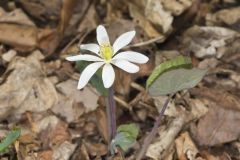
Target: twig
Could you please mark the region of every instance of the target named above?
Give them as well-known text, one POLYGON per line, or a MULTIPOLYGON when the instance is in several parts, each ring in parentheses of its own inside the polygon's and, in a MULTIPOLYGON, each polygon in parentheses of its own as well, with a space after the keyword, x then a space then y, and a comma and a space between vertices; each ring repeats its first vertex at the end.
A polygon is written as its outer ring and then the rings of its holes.
POLYGON ((165 102, 154 124, 154 126, 148 136, 145 138, 141 149, 137 155, 136 160, 141 160, 145 154, 147 149, 155 136, 161 123, 161 121, 164 115, 165 111, 166 110, 170 100, 173 95, 173 94, 168 97, 168 98, 165 102))
POLYGON ((161 41, 161 42, 165 40, 166 38, 164 36, 160 36, 155 38, 142 42, 127 46, 128 47, 124 47, 124 49, 128 49, 134 47, 138 47, 147 45, 153 43, 157 41, 161 41))

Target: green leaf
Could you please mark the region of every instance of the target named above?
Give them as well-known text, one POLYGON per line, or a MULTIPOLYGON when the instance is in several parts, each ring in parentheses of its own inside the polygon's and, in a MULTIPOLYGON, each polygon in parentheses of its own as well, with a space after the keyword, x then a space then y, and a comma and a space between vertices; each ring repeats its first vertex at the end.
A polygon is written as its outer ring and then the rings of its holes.
POLYGON ((21 132, 19 128, 15 128, 17 129, 14 129, 1 141, 0 146, 0 152, 2 152, 6 149, 19 137, 21 132))
MULTIPOLYGON (((102 78, 102 71, 100 70, 98 70, 93 76, 90 80, 90 84, 97 89, 97 90, 101 95, 106 96, 108 95, 108 90, 104 87, 103 82, 101 76, 102 78)), ((76 67, 81 73, 86 67, 86 66, 90 64, 90 62, 82 61, 80 61, 76 63, 76 67)))
POLYGON ((111 153, 113 154, 117 147, 119 147, 125 152, 135 143, 138 135, 139 129, 139 127, 135 124, 128 124, 124 125, 120 125, 117 130, 117 133, 114 139, 111 143, 111 153))
POLYGON ((139 127, 134 123, 130 123, 132 124, 128 124, 120 125, 117 130, 118 133, 122 132, 126 132, 127 133, 132 137, 136 139, 138 135, 139 129, 139 127))
POLYGON ((181 68, 179 69, 171 70, 164 73, 159 76, 152 84, 148 89, 150 94, 150 95, 155 96, 165 95, 178 92, 178 91, 191 88, 197 85, 202 79, 205 74, 206 74, 207 70, 197 69, 198 68, 189 69, 185 69, 181 68))
POLYGON ((182 56, 179 56, 175 57, 175 58, 168 61, 162 63, 154 69, 152 73, 149 77, 147 81, 147 88, 163 73, 170 70, 178 68, 188 68, 192 67, 191 57, 190 59, 190 57, 182 56))

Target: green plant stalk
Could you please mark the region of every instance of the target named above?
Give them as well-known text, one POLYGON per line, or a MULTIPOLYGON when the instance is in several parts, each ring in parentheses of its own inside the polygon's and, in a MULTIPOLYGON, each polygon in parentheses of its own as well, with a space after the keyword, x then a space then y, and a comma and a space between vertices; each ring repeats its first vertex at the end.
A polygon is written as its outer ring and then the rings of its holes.
POLYGON ((116 104, 114 98, 114 92, 112 86, 111 89, 110 87, 108 91, 107 104, 106 109, 107 113, 108 125, 108 130, 109 136, 108 134, 109 139, 108 141, 109 143, 109 147, 111 143, 114 138, 115 138, 116 134, 116 104))
POLYGON ((158 131, 159 126, 161 125, 161 121, 167 108, 171 98, 173 95, 173 94, 168 97, 168 98, 165 102, 158 116, 155 121, 154 126, 151 131, 148 135, 144 140, 143 144, 140 151, 138 153, 136 157, 136 160, 140 160, 144 157, 145 153, 148 148, 150 144, 154 138, 158 131))

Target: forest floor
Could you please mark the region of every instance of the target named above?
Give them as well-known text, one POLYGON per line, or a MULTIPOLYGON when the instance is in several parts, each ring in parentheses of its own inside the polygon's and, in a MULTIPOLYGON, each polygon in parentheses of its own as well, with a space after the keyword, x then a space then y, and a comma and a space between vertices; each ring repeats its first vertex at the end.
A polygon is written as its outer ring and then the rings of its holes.
MULTIPOLYGON (((132 30, 136 30, 136 36, 128 49, 140 52, 149 57, 149 62, 141 65, 138 73, 132 75, 117 69, 114 87, 117 106, 117 124, 135 123, 141 128, 136 142, 124 156, 126 160, 133 160, 141 148, 144 139, 150 131, 159 112, 167 96, 151 97, 145 87, 147 79, 155 67, 167 60, 180 55, 190 56, 195 67, 209 70, 207 74, 199 84, 194 88, 177 93, 171 101, 163 120, 158 133, 147 150, 144 159, 185 160, 240 160, 240 32, 240 0, 130 0, 126 1, 116 0, 24 0, 14 1, 0 0, 0 129, 0 139, 4 138, 15 126, 21 129, 21 135, 14 144, 0 154, 0 160, 98 160, 105 159, 108 149, 107 142, 108 138, 105 98, 90 83, 83 90, 77 90, 81 67, 64 59, 68 56, 82 54, 78 45, 91 42, 96 42, 96 28, 100 23, 106 26, 111 42, 122 33, 132 30)), ((117 154, 114 159, 121 159, 121 156, 117 154)))

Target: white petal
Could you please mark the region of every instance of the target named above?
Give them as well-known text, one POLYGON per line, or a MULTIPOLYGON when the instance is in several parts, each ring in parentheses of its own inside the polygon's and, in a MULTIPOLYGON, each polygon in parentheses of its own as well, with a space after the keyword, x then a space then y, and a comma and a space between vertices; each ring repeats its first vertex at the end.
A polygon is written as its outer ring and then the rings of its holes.
POLYGON ((113 59, 114 60, 125 60, 135 63, 143 64, 147 62, 149 59, 148 57, 140 53, 131 51, 127 51, 125 52, 121 52, 114 56, 113 59))
POLYGON ((86 55, 79 55, 68 57, 66 57, 66 60, 71 61, 83 61, 81 60, 86 61, 102 61, 104 60, 96 56, 92 55, 84 54, 86 55))
POLYGON ((99 55, 99 49, 100 51, 99 45, 95 44, 82 44, 81 46, 80 44, 80 49, 85 50, 86 50, 90 51, 99 55))
POLYGON ((102 75, 103 83, 105 88, 110 88, 112 85, 114 81, 115 77, 115 73, 113 68, 111 64, 105 64, 103 68, 102 75))
POLYGON ((90 79, 94 74, 105 62, 97 62, 93 63, 89 65, 85 68, 81 74, 78 84, 78 89, 82 89, 88 82, 90 79))
POLYGON ((122 48, 126 46, 131 42, 134 37, 136 33, 135 31, 129 31, 131 32, 127 32, 119 36, 116 40, 113 45, 114 54, 119 50, 122 48))
POLYGON ((97 35, 97 40, 99 44, 99 45, 103 45, 110 44, 108 35, 106 30, 104 26, 100 25, 97 27, 96 33, 97 35))
POLYGON ((125 60, 114 60, 116 61, 112 61, 111 63, 127 72, 131 73, 135 73, 139 71, 139 67, 136 65, 125 60))

